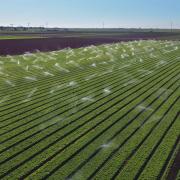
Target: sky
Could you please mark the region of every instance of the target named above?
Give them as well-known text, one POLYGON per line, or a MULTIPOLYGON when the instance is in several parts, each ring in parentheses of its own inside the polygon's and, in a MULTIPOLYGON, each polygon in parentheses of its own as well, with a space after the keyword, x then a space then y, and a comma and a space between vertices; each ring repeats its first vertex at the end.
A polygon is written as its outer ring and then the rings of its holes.
POLYGON ((104 28, 170 28, 172 23, 174 28, 180 28, 180 0, 0 0, 0 25, 8 25, 12 24, 15 26, 27 26, 28 22, 32 26, 62 27, 63 28, 102 28, 104 23, 104 28))

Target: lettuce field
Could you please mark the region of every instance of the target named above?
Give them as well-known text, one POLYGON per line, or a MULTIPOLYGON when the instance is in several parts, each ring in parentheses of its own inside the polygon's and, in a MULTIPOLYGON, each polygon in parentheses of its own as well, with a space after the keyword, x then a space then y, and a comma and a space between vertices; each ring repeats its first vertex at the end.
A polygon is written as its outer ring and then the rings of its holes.
POLYGON ((0 56, 0 179, 71 179, 75 180, 94 179, 104 180, 115 179, 169 179, 173 176, 177 178, 179 168, 173 164, 177 161, 177 155, 179 154, 180 126, 180 45, 180 41, 167 41, 142 40, 138 41, 125 42, 73 49, 69 48, 57 51, 29 53, 13 56, 0 56))

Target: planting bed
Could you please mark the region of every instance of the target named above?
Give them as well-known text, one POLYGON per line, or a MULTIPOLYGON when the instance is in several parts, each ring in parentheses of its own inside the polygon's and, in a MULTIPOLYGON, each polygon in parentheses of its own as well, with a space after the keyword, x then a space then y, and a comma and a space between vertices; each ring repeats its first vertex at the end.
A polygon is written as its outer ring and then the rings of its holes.
MULTIPOLYGON (((57 51, 30 53, 14 56, 0 56, 0 63, 0 179, 101 179, 175 179, 178 175, 179 165, 177 161, 178 157, 180 137, 179 133, 180 125, 179 121, 180 117, 180 42, 147 40, 149 41, 136 41, 85 47, 77 49, 65 49, 57 51)), ((83 46, 82 41, 70 39, 75 47, 83 46)), ((84 39, 87 45, 95 40, 84 39)))

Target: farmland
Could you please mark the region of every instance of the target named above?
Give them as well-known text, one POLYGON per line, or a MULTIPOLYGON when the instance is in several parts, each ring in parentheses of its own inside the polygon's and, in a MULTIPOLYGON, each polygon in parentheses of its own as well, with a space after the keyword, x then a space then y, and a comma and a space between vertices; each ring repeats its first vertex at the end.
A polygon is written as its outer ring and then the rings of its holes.
POLYGON ((116 29, 112 30, 107 29, 93 30, 88 29, 86 30, 78 30, 80 29, 74 30, 71 29, 67 31, 57 32, 54 31, 50 32, 20 32, 17 31, 13 32, 0 32, 0 55, 19 55, 28 52, 32 53, 37 51, 46 52, 58 50, 66 48, 79 48, 88 46, 93 45, 109 44, 114 43, 124 42, 138 40, 147 40, 151 39, 156 40, 180 40, 180 35, 179 31, 171 32, 167 32, 162 30, 159 32, 150 32, 143 30, 140 32, 136 29, 134 33, 129 30, 124 30, 124 31, 116 29))
POLYGON ((0 56, 0 179, 104 179, 158 179, 175 178, 179 175, 177 164, 179 152, 180 106, 180 41, 170 41, 140 40, 136 41, 115 43, 96 46, 81 47, 77 49, 68 48, 55 51, 30 53, 12 56, 13 55, 0 56))

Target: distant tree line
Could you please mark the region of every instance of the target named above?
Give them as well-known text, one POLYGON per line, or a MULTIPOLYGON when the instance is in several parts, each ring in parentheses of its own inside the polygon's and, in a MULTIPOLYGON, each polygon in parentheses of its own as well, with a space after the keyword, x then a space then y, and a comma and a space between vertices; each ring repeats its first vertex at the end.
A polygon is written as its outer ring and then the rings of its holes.
MULTIPOLYGON (((106 32, 104 33, 110 32, 115 33, 126 32, 124 33, 130 32, 128 33, 139 32, 146 32, 150 33, 157 32, 172 32, 172 30, 170 29, 158 29, 146 28, 148 29, 140 28, 62 28, 54 27, 56 28, 38 27, 23 27, 25 26, 14 27, 13 25, 11 26, 0 26, 0 32, 32 32, 36 33, 41 32, 69 32, 80 33, 84 32, 89 33, 95 32, 97 33, 101 33, 106 32)), ((180 30, 178 29, 174 29, 173 32, 180 32, 180 30)))
POLYGON ((47 31, 49 32, 54 31, 52 32, 64 31, 68 31, 68 28, 53 28, 37 27, 22 27, 24 26, 20 27, 6 26, 0 26, 0 31, 10 32, 14 31, 15 32, 20 32, 18 31, 23 32, 21 31, 26 32, 47 32, 47 31))

